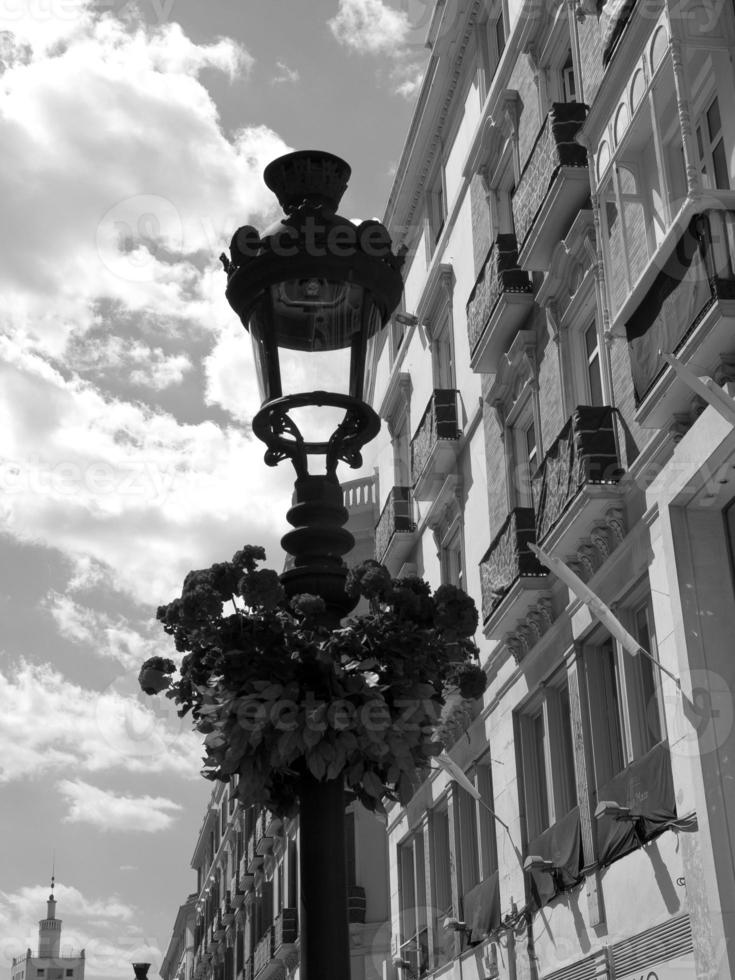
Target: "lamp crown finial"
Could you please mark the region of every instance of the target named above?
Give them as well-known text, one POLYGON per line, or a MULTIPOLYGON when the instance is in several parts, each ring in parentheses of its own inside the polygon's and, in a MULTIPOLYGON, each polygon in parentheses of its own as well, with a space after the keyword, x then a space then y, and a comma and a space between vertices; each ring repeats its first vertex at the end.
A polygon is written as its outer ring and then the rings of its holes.
POLYGON ((314 150, 303 150, 284 155, 271 162, 264 170, 264 180, 269 189, 275 193, 283 210, 288 214, 305 201, 326 205, 336 211, 351 174, 351 168, 343 159, 326 151, 314 150))

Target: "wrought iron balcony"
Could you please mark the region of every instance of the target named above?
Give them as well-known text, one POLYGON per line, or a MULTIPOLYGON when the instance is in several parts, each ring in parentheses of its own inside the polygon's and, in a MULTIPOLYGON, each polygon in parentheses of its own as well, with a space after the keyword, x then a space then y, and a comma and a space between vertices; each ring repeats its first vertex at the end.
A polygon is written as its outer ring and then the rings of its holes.
POLYGON ((482 373, 496 373, 498 359, 506 350, 525 319, 533 303, 533 287, 528 273, 519 268, 517 242, 514 234, 504 234, 497 237, 490 250, 470 295, 466 306, 468 336, 471 354, 471 366, 474 371, 482 373))
POLYGON ((507 616, 511 611, 516 618, 526 610, 535 597, 530 595, 530 601, 523 603, 523 591, 537 591, 545 586, 548 573, 527 545, 536 541, 535 520, 533 508, 519 508, 512 510, 492 542, 480 564, 483 618, 485 622, 485 633, 490 638, 501 636, 506 624, 507 616), (523 604, 523 611, 518 607, 523 604))
POLYGON ((575 140, 587 114, 587 106, 581 103, 553 103, 540 130, 514 193, 512 202, 515 230, 519 245, 519 263, 524 268, 534 270, 548 270, 553 248, 563 237, 577 212, 589 196, 590 190, 586 149, 575 140))
POLYGON ((269 927, 255 946, 253 958, 253 977, 256 977, 263 972, 273 959, 273 940, 274 932, 272 927, 269 927))
POLYGON ((249 874, 253 874, 256 870, 260 869, 263 863, 263 857, 256 848, 256 833, 254 833, 248 838, 247 849, 247 870, 249 874))
POLYGON ((540 545, 554 531, 554 549, 575 547, 580 538, 597 522, 601 521, 605 511, 611 507, 611 499, 619 496, 617 485, 623 472, 618 455, 614 410, 607 406, 598 407, 578 406, 546 454, 532 481, 534 508, 536 515, 536 539, 540 545))
POLYGON ((367 906, 365 888, 358 885, 350 885, 348 893, 348 918, 350 923, 364 923, 366 919, 366 912, 367 906))
POLYGON ((414 546, 416 525, 413 519, 413 506, 410 487, 404 486, 396 486, 391 489, 375 530, 375 549, 376 559, 384 564, 395 574, 401 566, 414 546))
POLYGON ((276 955, 283 946, 293 944, 297 941, 298 935, 297 909, 293 908, 283 908, 274 921, 274 951, 276 955))
POLYGON ((694 361, 696 375, 716 376, 721 354, 732 350, 732 338, 735 327, 735 210, 709 209, 693 217, 679 238, 670 256, 663 263, 658 255, 652 259, 661 268, 626 323, 636 400, 639 405, 637 419, 647 427, 664 427, 676 413, 686 413, 691 400, 691 391, 677 379, 662 357, 661 351, 671 352, 685 362, 694 361))
POLYGON ((411 443, 411 461, 414 498, 419 499, 432 499, 448 474, 454 469, 458 444, 461 433, 458 423, 458 392, 454 389, 436 389, 433 393, 411 443))

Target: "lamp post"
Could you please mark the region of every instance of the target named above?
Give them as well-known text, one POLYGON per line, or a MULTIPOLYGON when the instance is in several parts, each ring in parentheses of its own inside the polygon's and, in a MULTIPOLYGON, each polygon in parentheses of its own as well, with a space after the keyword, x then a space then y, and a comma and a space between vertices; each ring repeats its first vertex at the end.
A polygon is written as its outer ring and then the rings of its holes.
MULTIPOLYGON (((252 423, 253 431, 266 445, 265 462, 271 466, 290 458, 296 471, 294 502, 286 516, 293 529, 283 536, 282 545, 294 562, 280 577, 288 597, 304 593, 320 596, 327 607, 322 624, 333 628, 358 602, 345 594, 346 569, 342 558, 354 546, 354 538, 344 527, 348 517, 336 471, 339 460, 355 468, 361 465, 361 448, 379 432, 380 418, 362 399, 368 343, 384 327, 401 298, 403 256, 394 254, 388 230, 376 220, 354 224, 336 213, 350 175, 350 167, 338 157, 321 151, 300 151, 275 159, 264 171, 264 181, 276 195, 286 215, 261 234, 251 226, 240 227, 233 237, 229 257, 221 256, 228 278, 226 297, 252 338, 262 404, 252 423), (338 419, 326 438, 314 424, 314 408, 330 409, 329 417, 338 419), (336 373, 328 360, 329 352, 349 351, 349 366, 336 373), (309 473, 308 456, 324 456, 325 473, 309 473), (325 373, 332 379, 329 390, 324 389, 325 373)), ((345 800, 342 778, 319 781, 305 767, 299 782, 302 980, 348 980, 350 967, 344 825, 345 800)))

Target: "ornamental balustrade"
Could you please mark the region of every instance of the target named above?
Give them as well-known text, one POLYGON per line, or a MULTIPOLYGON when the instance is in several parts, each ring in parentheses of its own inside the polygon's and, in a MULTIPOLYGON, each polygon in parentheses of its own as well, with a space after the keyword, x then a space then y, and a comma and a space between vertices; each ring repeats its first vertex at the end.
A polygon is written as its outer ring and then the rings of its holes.
POLYGON ((258 942, 255 947, 253 958, 253 976, 256 977, 271 961, 273 957, 273 939, 274 933, 272 927, 269 927, 258 942))
POLYGON ((546 454, 541 465, 532 479, 532 490, 536 519, 535 530, 536 540, 540 545, 554 527, 583 487, 593 485, 613 485, 618 483, 622 472, 618 453, 613 410, 610 406, 578 406, 546 454))
POLYGON ((457 441, 461 434, 458 423, 458 392, 454 389, 435 389, 428 403, 421 421, 411 442, 411 461, 412 479, 414 483, 420 478, 441 440, 457 441))
POLYGON ((587 169, 587 150, 575 140, 587 114, 587 108, 582 102, 553 103, 540 130, 513 195, 512 204, 515 230, 520 250, 521 249, 561 168, 566 167, 587 169))
POLYGON ((262 866, 263 862, 263 858, 256 848, 256 833, 254 833, 248 838, 247 847, 247 871, 251 874, 262 866))
POLYGON ((518 266, 518 250, 516 234, 500 234, 492 245, 471 292, 466 305, 468 338, 471 352, 474 352, 487 325, 505 294, 533 294, 533 288, 529 275, 518 266))
POLYGON ((397 533, 409 533, 415 530, 415 525, 412 514, 411 488, 406 486, 396 486, 391 489, 375 529, 375 553, 378 561, 382 561, 385 556, 393 537, 397 533))
POLYGON ((274 952, 277 952, 282 946, 295 943, 298 937, 298 931, 297 912, 295 908, 284 907, 275 918, 273 927, 274 931, 274 952))
POLYGON ((535 520, 533 508, 518 507, 511 511, 480 562, 483 619, 487 620, 500 604, 513 585, 524 576, 539 576, 547 573, 528 546, 536 541, 535 520))

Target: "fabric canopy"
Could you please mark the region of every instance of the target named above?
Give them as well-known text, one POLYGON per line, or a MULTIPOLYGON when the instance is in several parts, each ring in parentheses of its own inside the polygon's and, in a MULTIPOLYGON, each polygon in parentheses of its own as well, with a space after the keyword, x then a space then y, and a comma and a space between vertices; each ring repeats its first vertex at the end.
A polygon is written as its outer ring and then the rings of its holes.
POLYGON ((604 34, 602 61, 603 67, 607 66, 611 58, 615 48, 629 20, 635 5, 635 0, 613 0, 606 12, 610 18, 604 34))
POLYGON ((608 864, 639 846, 639 840, 648 840, 664 830, 669 822, 676 819, 676 809, 668 743, 662 740, 641 758, 633 762, 597 791, 597 802, 612 801, 629 808, 633 814, 641 815, 638 824, 638 837, 631 821, 605 816, 596 819, 597 847, 598 860, 600 864, 608 864))
POLYGON ((497 871, 463 895, 463 909, 465 925, 471 930, 468 942, 475 943, 481 942, 487 935, 491 931, 500 925, 500 908, 499 875, 497 871))
POLYGON ((530 871, 532 897, 539 907, 548 904, 560 890, 576 884, 580 879, 583 860, 580 824, 578 807, 575 807, 566 815, 529 843, 526 856, 537 855, 551 862, 556 870, 555 874, 542 871, 530 871))

